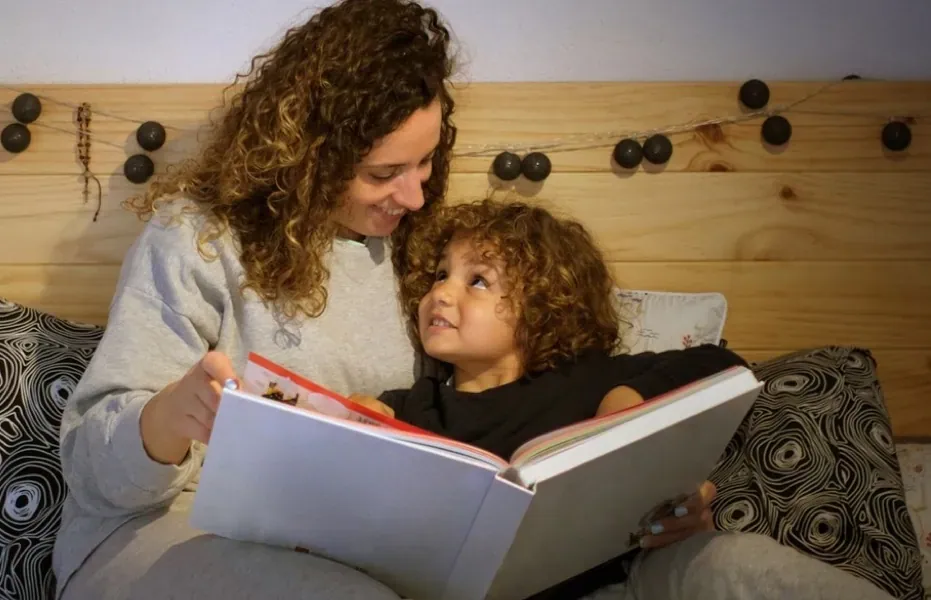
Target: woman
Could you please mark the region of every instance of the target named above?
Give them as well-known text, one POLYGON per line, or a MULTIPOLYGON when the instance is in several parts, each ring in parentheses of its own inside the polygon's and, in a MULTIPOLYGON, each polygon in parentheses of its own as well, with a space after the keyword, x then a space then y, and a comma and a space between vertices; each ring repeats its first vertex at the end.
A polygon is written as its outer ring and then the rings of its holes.
MULTIPOLYGON (((446 86, 452 71, 448 32, 434 11, 403 0, 343 0, 288 32, 279 45, 254 65, 253 76, 237 94, 201 154, 130 204, 141 214, 153 217, 126 257, 105 334, 91 364, 64 410, 61 433, 62 468, 69 489, 53 560, 61 596, 67 599, 184 598, 398 598, 390 589, 352 569, 312 555, 205 535, 188 527, 187 516, 223 382, 241 371, 249 351, 256 351, 339 392, 375 395, 384 389, 409 387, 422 368, 406 333, 396 294, 395 273, 405 273, 405 239, 444 194, 455 133, 451 118, 455 106, 446 86)), ((693 535, 656 561, 644 560, 626 593, 647 581, 658 599, 673 587, 707 584, 714 597, 745 597, 742 585, 719 587, 718 571, 745 572, 727 561, 735 553, 768 550, 781 569, 761 569, 768 597, 780 597, 796 576, 795 564, 774 541, 751 537, 708 538, 693 535)), ((706 495, 687 519, 667 524, 669 531, 653 540, 659 546, 702 529, 706 495)), ((823 568, 840 597, 858 597, 846 576, 823 568)))

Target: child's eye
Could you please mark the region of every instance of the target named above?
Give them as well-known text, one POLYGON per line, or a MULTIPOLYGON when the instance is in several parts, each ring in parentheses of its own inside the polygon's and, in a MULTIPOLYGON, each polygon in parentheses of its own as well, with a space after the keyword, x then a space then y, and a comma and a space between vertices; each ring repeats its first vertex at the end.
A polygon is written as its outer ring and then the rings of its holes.
POLYGON ((447 275, 446 271, 444 270, 438 270, 436 273, 435 277, 435 281, 442 281, 446 279, 447 275))
POLYGON ((488 287, 488 283, 485 278, 479 276, 475 276, 472 281, 471 285, 482 288, 484 289, 488 287))

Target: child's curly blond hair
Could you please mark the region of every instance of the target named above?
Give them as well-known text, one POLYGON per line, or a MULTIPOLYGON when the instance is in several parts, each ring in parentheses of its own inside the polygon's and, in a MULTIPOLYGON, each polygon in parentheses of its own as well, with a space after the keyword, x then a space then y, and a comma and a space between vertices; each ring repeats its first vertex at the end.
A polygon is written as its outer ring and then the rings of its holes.
POLYGON ((433 286, 442 251, 453 238, 467 238, 489 260, 499 260, 504 263, 509 300, 517 318, 516 337, 526 373, 533 373, 553 368, 590 350, 614 352, 619 344, 620 315, 613 297, 615 283, 601 252, 584 226, 574 220, 557 218, 545 209, 520 202, 506 202, 487 199, 475 202, 442 207, 434 218, 412 234, 408 247, 408 271, 401 278, 401 299, 413 341, 421 349, 417 315, 420 300, 433 286))

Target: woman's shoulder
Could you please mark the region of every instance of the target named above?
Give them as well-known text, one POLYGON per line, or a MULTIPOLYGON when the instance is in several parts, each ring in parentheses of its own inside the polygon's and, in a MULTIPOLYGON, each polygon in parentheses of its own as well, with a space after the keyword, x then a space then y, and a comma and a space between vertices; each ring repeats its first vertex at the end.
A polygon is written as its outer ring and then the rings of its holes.
POLYGON ((190 293, 202 292, 210 288, 229 289, 229 284, 240 277, 242 268, 232 235, 216 228, 204 214, 194 209, 193 203, 179 202, 150 215, 142 230, 124 257, 120 280, 120 287, 130 287, 161 298, 183 291, 190 293))
POLYGON ((179 200, 161 208, 147 217, 145 225, 127 254, 126 259, 142 258, 150 261, 157 260, 184 263, 191 268, 198 268, 201 262, 210 262, 212 258, 236 252, 231 234, 218 226, 202 211, 191 202, 179 200))

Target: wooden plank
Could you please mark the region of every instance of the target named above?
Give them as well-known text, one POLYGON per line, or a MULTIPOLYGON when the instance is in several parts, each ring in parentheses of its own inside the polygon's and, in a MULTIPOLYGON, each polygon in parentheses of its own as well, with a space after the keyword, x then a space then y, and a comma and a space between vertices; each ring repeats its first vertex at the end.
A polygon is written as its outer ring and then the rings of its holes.
MULTIPOLYGON (((619 178, 611 174, 554 174, 541 189, 499 190, 493 196, 529 200, 580 220, 591 229, 611 260, 646 261, 765 260, 931 260, 931 173, 891 174, 887 173, 805 174, 683 173, 619 178)), ((102 217, 95 223, 91 221, 97 202, 82 203, 83 181, 76 176, 0 176, 0 263, 118 263, 143 225, 119 207, 122 201, 143 189, 118 176, 101 178, 104 192, 102 217)), ((485 196, 491 189, 485 175, 456 174, 451 178, 450 201, 459 202, 485 196)))
MULTIPOLYGON (((899 439, 922 438, 931 438, 931 354, 931 348, 910 350, 888 349, 871 350, 877 362, 877 374, 890 416, 894 436, 899 439)), ((744 352, 734 349, 749 361, 764 361, 784 353, 780 351, 766 350, 749 351, 744 352)))
MULTIPOLYGON (((931 272, 931 262, 875 263, 722 263, 613 263, 612 267, 623 286, 628 288, 693 292, 718 291, 727 296, 729 307, 725 336, 733 347, 743 350, 788 350, 832 344, 860 345, 873 349, 931 347, 931 272)), ((71 318, 98 323, 105 321, 108 304, 118 275, 117 265, 8 265, 0 265, 0 296, 71 318)))
POLYGON ((64 319, 102 325, 106 323, 110 303, 119 275, 120 267, 116 265, 18 265, 0 264, 0 295, 3 299, 44 311, 64 319))
MULTIPOLYGON (((901 155, 885 152, 878 137, 885 120, 894 115, 931 115, 931 83, 847 82, 816 97, 787 114, 793 124, 793 138, 787 147, 775 153, 760 143, 759 120, 672 135, 675 151, 665 171, 694 171, 729 170, 755 172, 868 170, 901 172, 931 169, 931 122, 921 118, 914 123, 911 149, 901 155), (867 116, 834 114, 865 110, 867 116)), ((681 84, 675 83, 495 83, 464 86, 455 91, 459 106, 455 119, 460 131, 456 153, 469 153, 479 146, 536 143, 556 139, 589 140, 595 134, 642 131, 710 118, 741 114, 736 102, 738 83, 681 84)), ((151 155, 159 170, 193 153, 198 145, 198 130, 223 98, 221 85, 127 85, 119 86, 19 86, 67 102, 67 106, 45 101, 42 118, 32 127, 33 141, 29 150, 16 156, 0 152, 0 174, 70 174, 82 172, 74 150, 76 135, 72 105, 87 100, 96 111, 92 123, 92 168, 99 174, 119 173, 127 156, 141 151, 134 138, 137 124, 128 119, 161 121, 169 129, 167 145, 151 155)), ((555 172, 611 172, 611 152, 617 136, 599 137, 597 148, 550 153, 555 172)), ((773 106, 794 102, 824 86, 816 83, 772 83, 773 106)), ((494 151, 480 157, 458 157, 452 166, 455 172, 485 173, 489 170, 494 151)), ((0 104, 9 104, 17 93, 0 88, 0 104)), ((7 110, 0 113, 0 128, 12 120, 7 110)))
POLYGON ((122 177, 101 177, 101 184, 104 192, 100 214, 97 221, 92 221, 97 208, 96 187, 91 181, 91 199, 85 204, 83 197, 83 179, 73 176, 30 176, 26 177, 0 177, 0 228, 4 232, 0 239, 0 262, 41 264, 46 263, 84 264, 104 263, 118 264, 144 225, 134 214, 121 208, 120 203, 133 193, 141 190, 122 177))
POLYGON ((931 261, 917 262, 789 262, 611 263, 620 285, 624 288, 689 292, 721 292, 728 300, 728 313, 724 335, 733 347, 747 350, 766 349, 794 349, 831 344, 864 346, 871 348, 931 348, 931 304, 927 300, 931 291, 931 261))
POLYGON ((931 218, 931 173, 897 174, 876 173, 806 174, 679 173, 621 178, 608 174, 556 174, 538 188, 523 184, 510 189, 494 189, 485 177, 464 175, 451 178, 449 197, 454 201, 474 199, 492 193, 499 198, 531 199, 559 213, 579 220, 590 229, 611 260, 684 261, 719 260, 862 260, 929 258, 931 239, 927 234, 931 218))

